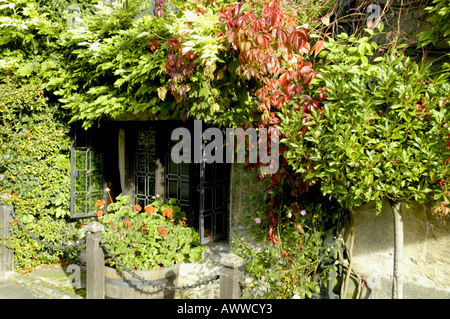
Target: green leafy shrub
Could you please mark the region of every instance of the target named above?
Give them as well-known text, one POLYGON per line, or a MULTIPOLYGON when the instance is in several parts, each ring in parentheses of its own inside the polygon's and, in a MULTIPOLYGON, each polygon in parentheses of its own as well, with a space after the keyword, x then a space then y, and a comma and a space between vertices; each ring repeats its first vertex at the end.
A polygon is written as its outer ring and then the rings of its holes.
POLYGON ((430 44, 435 45, 437 44, 439 40, 444 40, 450 46, 450 31, 449 27, 450 11, 448 4, 445 0, 434 0, 429 2, 425 9, 428 13, 425 20, 429 22, 434 26, 428 30, 423 31, 418 34, 419 46, 425 46, 430 44))
POLYGON ((60 0, 53 1, 35 0, 26 1, 20 0, 0 0, 0 73, 9 76, 14 75, 19 78, 27 80, 37 75, 42 78, 50 71, 58 70, 60 61, 60 56, 57 52, 60 48, 57 42, 58 35, 65 29, 72 27, 70 21, 74 20, 75 16, 80 17, 83 11, 90 12, 93 4, 98 2, 94 0, 87 1, 79 0, 70 1, 60 0))
MULTIPOLYGON (((296 205, 290 206, 285 206, 283 210, 277 213, 280 217, 276 227, 271 227, 267 237, 268 243, 260 245, 256 248, 244 240, 236 241, 234 249, 246 261, 245 272, 252 280, 244 290, 244 298, 256 298, 283 299, 296 297, 305 298, 311 298, 320 292, 320 282, 325 281, 328 275, 327 271, 336 270, 333 257, 335 252, 324 244, 325 230, 323 218, 329 215, 320 204, 309 203, 305 201, 301 207, 296 205), (331 266, 327 269, 319 266, 323 263, 331 266)), ((256 237, 258 233, 267 234, 267 228, 263 218, 256 217, 252 223, 261 229, 253 233, 256 237)))
MULTIPOLYGON (((75 226, 69 222, 70 166, 70 139, 68 135, 68 128, 61 113, 55 107, 48 105, 39 83, 18 84, 12 79, 7 78, 0 85, 0 193, 7 197, 2 203, 13 205, 17 216, 28 229, 46 242, 61 245, 67 244, 68 239, 73 241, 76 234, 75 226)), ((10 244, 15 253, 15 268, 30 268, 42 263, 57 261, 63 256, 67 256, 66 252, 48 249, 28 236, 19 226, 15 225, 12 229, 12 239, 10 244)), ((73 251, 68 254, 73 256, 73 251)))
POLYGON ((431 66, 414 62, 400 52, 390 52, 374 59, 372 63, 368 59, 379 46, 367 37, 357 39, 343 34, 339 40, 328 39, 325 50, 320 55, 326 59, 313 83, 325 93, 326 99, 321 105, 317 104, 310 115, 292 109, 283 114, 280 129, 286 138, 281 142, 290 147, 285 156, 296 171, 304 175, 305 181, 320 182, 322 193, 335 198, 344 206, 349 209, 370 201, 375 201, 377 212, 381 209, 382 200, 426 202, 428 198, 449 202, 441 186, 449 172, 447 160, 450 156, 447 140, 450 135, 448 104, 450 89, 447 73, 431 74, 431 66))
MULTIPOLYGON (((130 201, 130 197, 122 194, 116 197, 116 202, 108 205, 107 209, 109 213, 103 214, 104 202, 98 201, 99 211, 98 215, 105 227, 102 242, 109 251, 117 257, 126 266, 132 269, 143 270, 157 269, 161 267, 167 267, 177 263, 194 262, 201 260, 204 248, 199 241, 199 235, 193 228, 186 226, 186 220, 185 215, 175 203, 174 198, 165 203, 157 200, 143 209, 138 205, 127 205, 130 201)), ((114 261, 110 260, 110 265, 115 265, 114 261)))

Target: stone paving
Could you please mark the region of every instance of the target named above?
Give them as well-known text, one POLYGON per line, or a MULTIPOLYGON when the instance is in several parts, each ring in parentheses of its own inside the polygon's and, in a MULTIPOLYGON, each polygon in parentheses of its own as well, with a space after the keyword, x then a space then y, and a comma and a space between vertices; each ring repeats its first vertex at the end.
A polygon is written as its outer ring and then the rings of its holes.
POLYGON ((83 289, 84 280, 81 278, 81 286, 79 290, 73 285, 75 284, 69 282, 70 273, 62 268, 56 269, 44 269, 36 270, 26 274, 22 274, 15 272, 8 272, 0 277, 0 299, 85 299, 85 289, 83 289))

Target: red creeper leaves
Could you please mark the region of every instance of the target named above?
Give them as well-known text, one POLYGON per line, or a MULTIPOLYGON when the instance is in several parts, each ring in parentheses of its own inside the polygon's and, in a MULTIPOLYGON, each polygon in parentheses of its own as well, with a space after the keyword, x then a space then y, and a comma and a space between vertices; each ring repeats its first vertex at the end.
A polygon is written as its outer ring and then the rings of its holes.
POLYGON ((297 18, 285 10, 282 4, 288 4, 287 2, 275 1, 262 2, 262 7, 257 3, 249 2, 247 7, 243 10, 243 3, 233 4, 220 11, 220 17, 225 26, 224 36, 239 55, 240 66, 237 71, 245 80, 256 79, 260 84, 256 94, 260 101, 259 111, 271 113, 272 106, 279 110, 303 90, 303 85, 308 85, 315 74, 310 65, 304 63, 302 55, 309 51, 308 34, 306 28, 296 26, 297 18))

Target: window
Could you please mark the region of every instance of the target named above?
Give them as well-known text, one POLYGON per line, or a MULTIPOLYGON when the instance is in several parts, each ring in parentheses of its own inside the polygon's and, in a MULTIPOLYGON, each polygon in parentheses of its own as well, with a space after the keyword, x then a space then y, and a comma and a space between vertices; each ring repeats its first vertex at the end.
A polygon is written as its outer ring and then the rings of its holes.
POLYGON ((83 217, 95 215, 98 209, 96 205, 96 200, 105 198, 104 190, 106 186, 103 177, 103 153, 101 150, 101 132, 92 129, 89 133, 81 129, 76 129, 74 138, 72 140, 71 165, 71 217, 83 217))
POLYGON ((135 180, 135 191, 134 196, 135 200, 135 204, 138 204, 142 207, 149 205, 154 200, 155 192, 155 170, 156 160, 155 131, 152 129, 139 129, 137 132, 135 154, 135 168, 134 172, 135 180))
MULTIPOLYGON (((121 193, 129 195, 133 200, 133 204, 139 204, 143 207, 151 203, 156 196, 164 200, 175 198, 179 206, 186 212, 189 225, 199 230, 201 242, 205 243, 227 237, 228 231, 228 211, 229 165, 216 163, 176 163, 171 160, 171 149, 177 141, 170 141, 171 131, 183 124, 176 121, 160 121, 158 122, 103 122, 100 128, 85 130, 79 128, 75 129, 72 141, 71 208, 71 218, 94 216, 98 209, 95 204, 98 199, 104 199, 110 203, 104 190, 107 186, 113 198, 121 193)), ((188 122, 185 127, 192 131, 192 125, 188 122)))

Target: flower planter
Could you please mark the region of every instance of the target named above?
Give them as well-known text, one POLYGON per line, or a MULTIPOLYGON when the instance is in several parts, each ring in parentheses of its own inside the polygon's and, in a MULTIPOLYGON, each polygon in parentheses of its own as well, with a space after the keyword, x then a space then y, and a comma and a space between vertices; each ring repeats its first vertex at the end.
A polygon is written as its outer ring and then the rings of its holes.
MULTIPOLYGON (((174 299, 176 291, 175 289, 168 289, 156 288, 134 277, 130 273, 113 268, 105 266, 105 298, 110 299, 174 299)), ((155 284, 163 286, 176 286, 178 281, 179 273, 179 264, 175 264, 175 265, 161 269, 144 271, 134 271, 136 274, 145 279, 155 281, 155 284)))

